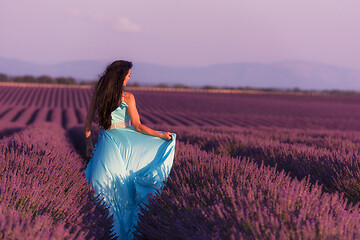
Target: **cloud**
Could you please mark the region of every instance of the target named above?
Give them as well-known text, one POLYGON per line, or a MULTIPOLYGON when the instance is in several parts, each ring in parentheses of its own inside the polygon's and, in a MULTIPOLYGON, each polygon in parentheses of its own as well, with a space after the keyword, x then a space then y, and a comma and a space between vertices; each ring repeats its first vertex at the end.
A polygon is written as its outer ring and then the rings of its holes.
POLYGON ((113 25, 113 29, 116 31, 133 32, 139 32, 141 31, 141 27, 137 24, 133 22, 127 18, 118 18, 113 25))
POLYGON ((141 32, 141 27, 136 23, 126 17, 118 17, 114 18, 109 16, 106 16, 100 13, 85 13, 77 10, 71 9, 67 11, 67 14, 72 17, 86 19, 99 23, 109 26, 115 31, 120 32, 129 32, 136 33, 141 32))

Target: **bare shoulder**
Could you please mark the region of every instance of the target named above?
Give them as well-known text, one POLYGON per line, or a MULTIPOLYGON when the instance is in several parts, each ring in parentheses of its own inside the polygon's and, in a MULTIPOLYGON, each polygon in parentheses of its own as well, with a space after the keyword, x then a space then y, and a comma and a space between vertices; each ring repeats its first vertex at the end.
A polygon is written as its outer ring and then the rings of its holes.
POLYGON ((130 92, 125 92, 125 97, 124 95, 125 99, 134 99, 134 95, 130 92))
POLYGON ((125 94, 124 98, 125 102, 130 103, 134 101, 135 99, 133 94, 129 92, 125 92, 125 94))

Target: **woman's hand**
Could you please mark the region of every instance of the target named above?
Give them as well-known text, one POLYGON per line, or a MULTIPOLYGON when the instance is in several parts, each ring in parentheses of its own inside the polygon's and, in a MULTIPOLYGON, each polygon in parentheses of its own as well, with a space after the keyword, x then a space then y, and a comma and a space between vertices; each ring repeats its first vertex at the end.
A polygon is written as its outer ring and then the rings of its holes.
POLYGON ((91 157, 93 153, 94 147, 92 143, 87 143, 86 146, 86 155, 87 157, 91 157))
POLYGON ((172 140, 172 136, 170 135, 174 134, 169 132, 166 132, 162 133, 161 139, 162 138, 169 141, 170 140, 172 140))

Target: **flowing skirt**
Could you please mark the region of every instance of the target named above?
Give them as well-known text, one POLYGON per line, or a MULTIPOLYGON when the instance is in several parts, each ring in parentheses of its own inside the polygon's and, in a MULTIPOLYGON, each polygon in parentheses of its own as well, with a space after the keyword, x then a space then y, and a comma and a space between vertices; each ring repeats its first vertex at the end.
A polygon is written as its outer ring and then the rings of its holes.
POLYGON ((85 175, 90 184, 91 182, 96 194, 101 194, 113 217, 114 221, 114 231, 121 240, 132 239, 138 219, 138 214, 140 210, 139 204, 145 203, 150 193, 155 194, 156 189, 161 189, 169 174, 173 163, 176 139, 176 134, 172 134, 172 140, 168 141, 161 138, 143 134, 135 130, 133 126, 122 128, 118 128, 101 131, 91 159, 85 171, 85 175))

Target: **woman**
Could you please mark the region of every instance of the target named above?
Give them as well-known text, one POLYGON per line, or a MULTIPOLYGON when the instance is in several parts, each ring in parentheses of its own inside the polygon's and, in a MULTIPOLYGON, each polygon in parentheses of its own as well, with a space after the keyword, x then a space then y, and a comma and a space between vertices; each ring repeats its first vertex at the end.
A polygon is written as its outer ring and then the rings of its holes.
POLYGON ((120 239, 131 239, 137 223, 140 208, 139 204, 145 203, 150 193, 155 194, 156 188, 160 190, 170 171, 173 164, 176 135, 169 132, 159 132, 141 124, 134 97, 132 94, 123 90, 130 78, 132 63, 127 61, 119 60, 110 64, 95 86, 94 92, 85 122, 86 153, 89 157, 93 153, 85 171, 86 177, 94 189, 96 194, 100 194, 103 198, 114 218, 114 231, 120 239), (97 109, 100 132, 98 142, 94 149, 91 139, 91 124, 95 110, 97 109))

